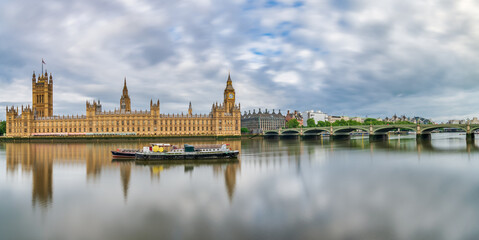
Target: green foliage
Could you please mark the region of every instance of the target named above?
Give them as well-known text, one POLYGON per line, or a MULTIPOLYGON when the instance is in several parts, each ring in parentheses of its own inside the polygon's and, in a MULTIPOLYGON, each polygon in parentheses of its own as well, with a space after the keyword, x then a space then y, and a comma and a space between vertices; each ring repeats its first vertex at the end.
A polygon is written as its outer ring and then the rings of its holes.
POLYGON ((347 121, 343 119, 339 120, 338 120, 333 123, 332 122, 332 126, 353 126, 362 125, 361 123, 353 120, 349 120, 347 121))
POLYGON ((318 121, 316 126, 321 127, 326 127, 331 125, 330 122, 322 121, 318 121))
POLYGON ((290 119, 286 124, 287 128, 295 128, 299 127, 299 123, 298 120, 293 118, 294 119, 290 119))
POLYGON ((5 134, 6 132, 6 121, 1 121, 0 124, 0 136, 5 134))
POLYGON ((249 129, 245 127, 242 127, 241 129, 241 133, 249 133, 249 129))
POLYGON ((310 127, 315 127, 316 125, 314 119, 310 118, 307 120, 307 126, 310 127))
POLYGON ((365 120, 363 124, 366 125, 384 125, 386 124, 382 121, 378 121, 377 119, 372 118, 369 118, 365 119, 365 120))

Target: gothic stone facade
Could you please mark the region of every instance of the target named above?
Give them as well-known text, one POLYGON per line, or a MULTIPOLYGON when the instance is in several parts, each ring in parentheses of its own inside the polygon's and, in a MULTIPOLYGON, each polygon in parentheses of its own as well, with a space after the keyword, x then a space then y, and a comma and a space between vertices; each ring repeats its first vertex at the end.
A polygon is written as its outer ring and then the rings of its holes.
POLYGON ((32 106, 6 108, 7 124, 7 137, 55 136, 111 135, 167 136, 194 136, 198 135, 211 136, 235 136, 240 135, 241 117, 240 104, 235 104, 236 95, 229 75, 224 93, 224 100, 222 104, 213 104, 209 114, 192 114, 191 103, 187 114, 160 114, 160 101, 150 101, 150 110, 132 111, 125 78, 122 97, 120 99, 120 109, 112 111, 103 111, 100 101, 86 102, 86 115, 66 116, 53 116, 53 77, 46 72, 37 77, 34 72, 32 79, 32 106))

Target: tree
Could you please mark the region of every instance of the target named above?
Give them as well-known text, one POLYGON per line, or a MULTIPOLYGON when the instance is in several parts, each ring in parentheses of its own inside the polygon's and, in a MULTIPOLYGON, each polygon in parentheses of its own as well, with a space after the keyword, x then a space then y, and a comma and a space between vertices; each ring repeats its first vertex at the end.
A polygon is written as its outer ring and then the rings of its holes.
POLYGON ((318 121, 316 126, 321 127, 327 127, 331 125, 331 123, 330 122, 322 121, 318 121))
POLYGON ((286 124, 287 128, 295 128, 299 127, 299 123, 298 120, 293 118, 294 119, 290 119, 286 124))
POLYGON ((245 127, 242 127, 241 129, 241 133, 249 133, 249 129, 245 127))
POLYGON ((310 127, 315 127, 316 126, 315 122, 313 118, 309 118, 307 121, 307 126, 310 127))
POLYGON ((342 119, 338 120, 337 120, 331 124, 333 125, 331 126, 348 126, 348 124, 346 120, 342 119))
POLYGON ((0 124, 0 136, 5 134, 6 132, 6 121, 1 121, 0 124))
POLYGON ((379 121, 376 119, 372 118, 368 118, 364 121, 363 125, 385 125, 389 124, 389 122, 379 121))

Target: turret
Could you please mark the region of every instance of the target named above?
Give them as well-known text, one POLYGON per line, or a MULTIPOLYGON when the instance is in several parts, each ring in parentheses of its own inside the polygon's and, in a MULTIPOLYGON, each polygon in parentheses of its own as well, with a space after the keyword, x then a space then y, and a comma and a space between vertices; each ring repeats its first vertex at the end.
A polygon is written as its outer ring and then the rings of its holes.
POLYGON ((99 99, 96 103, 94 100, 90 103, 89 101, 86 101, 86 107, 87 117, 92 117, 92 116, 100 114, 102 111, 102 106, 99 99))
POLYGON ((156 103, 154 103, 151 98, 150 103, 150 113, 151 115, 156 116, 158 117, 160 112, 160 103, 158 99, 156 103))

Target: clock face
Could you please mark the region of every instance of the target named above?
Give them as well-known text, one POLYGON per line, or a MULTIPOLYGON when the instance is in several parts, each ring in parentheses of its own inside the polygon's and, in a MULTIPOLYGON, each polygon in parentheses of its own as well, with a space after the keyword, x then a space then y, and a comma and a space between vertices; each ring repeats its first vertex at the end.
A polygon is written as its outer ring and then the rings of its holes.
POLYGON ((234 96, 231 92, 229 95, 230 100, 231 99, 235 98, 234 97, 234 96))

